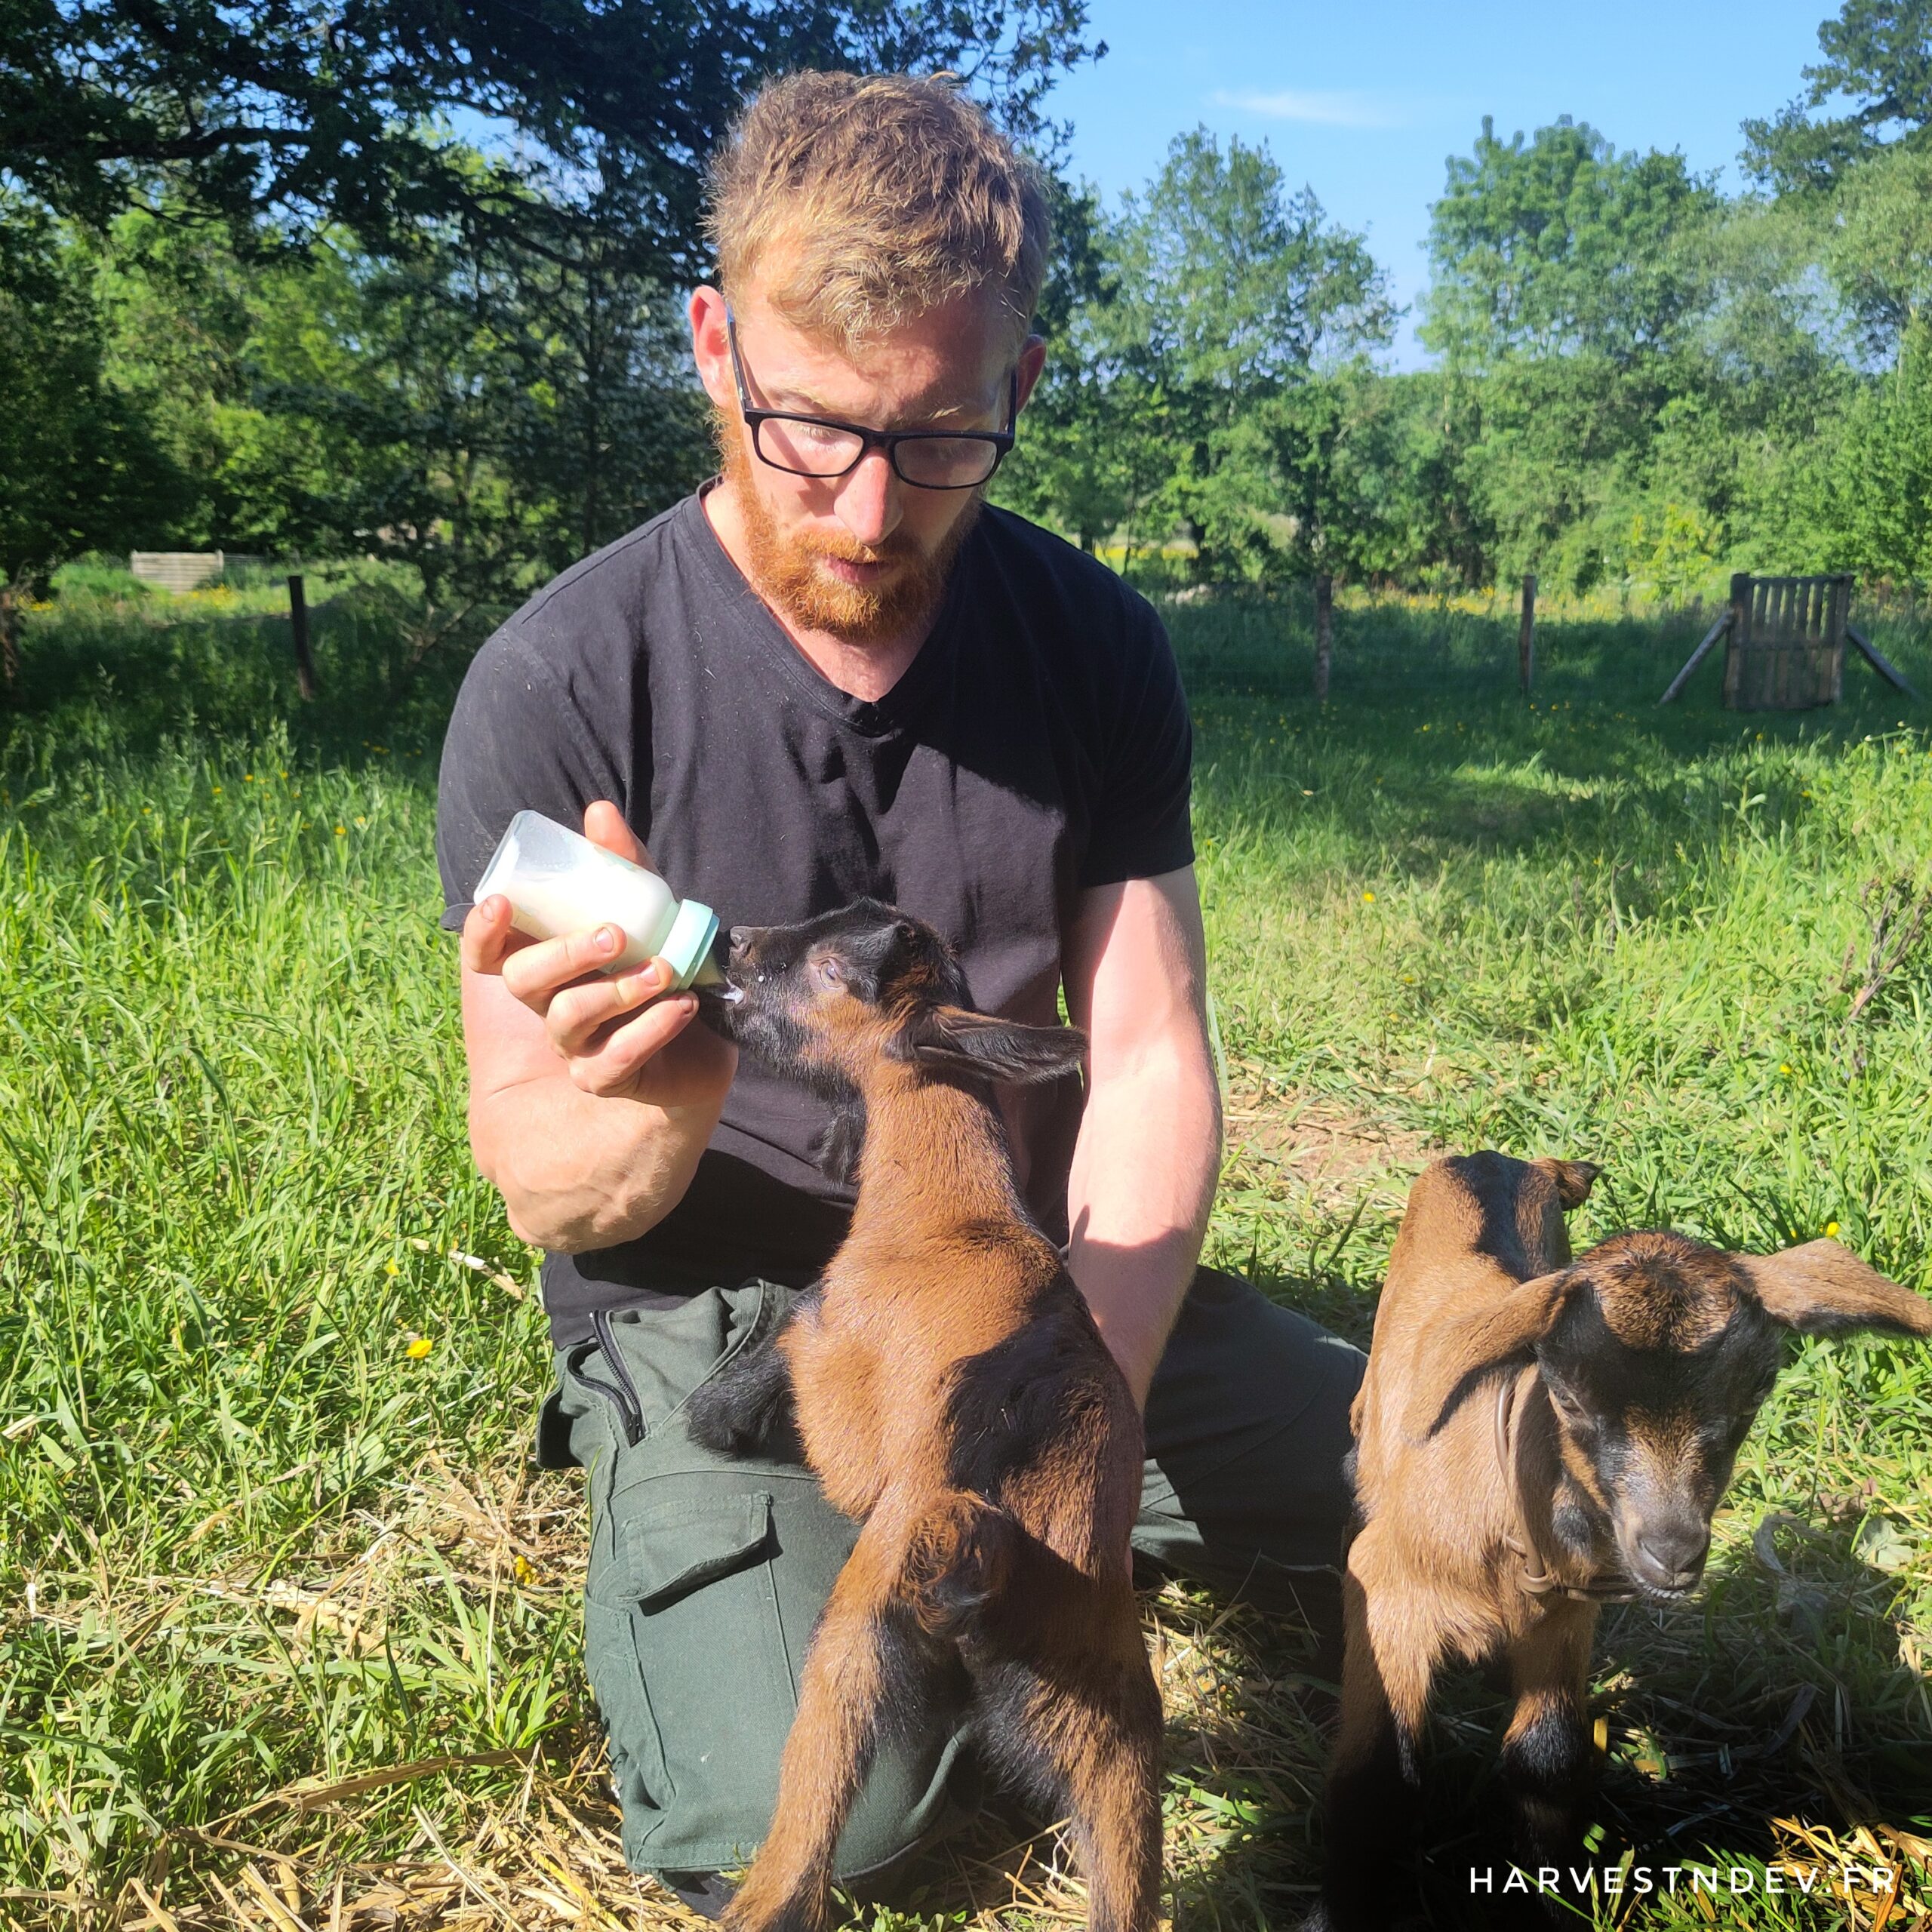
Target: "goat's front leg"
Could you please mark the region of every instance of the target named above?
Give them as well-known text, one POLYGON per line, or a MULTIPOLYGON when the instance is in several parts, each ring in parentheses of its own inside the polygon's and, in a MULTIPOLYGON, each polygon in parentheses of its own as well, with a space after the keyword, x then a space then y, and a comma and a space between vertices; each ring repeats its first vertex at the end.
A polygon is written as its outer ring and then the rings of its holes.
POLYGON ((906 1544, 903 1525, 888 1527, 876 1515, 866 1526, 839 1575, 811 1641, 801 1678, 798 1706, 783 1752, 777 1805, 767 1836, 723 1918, 731 1932, 820 1932, 829 1917, 833 1859, 837 1841, 871 1761, 881 1715, 905 1724, 919 1721, 930 1688, 931 1658, 897 1595, 906 1544))
POLYGON ((1377 1524, 1371 1521, 1350 1544, 1343 1585, 1345 1647, 1340 1731, 1324 1794, 1326 1869, 1322 1907, 1309 1925, 1332 1932, 1361 1932, 1387 1925, 1398 1914, 1390 1875, 1391 1860, 1410 1844, 1420 1788, 1419 1749, 1432 1676, 1442 1648, 1444 1624, 1429 1593, 1385 1558, 1377 1524))
POLYGON ((1598 1611, 1593 1604, 1564 1599, 1549 1604, 1535 1624, 1511 1646, 1509 1657, 1515 1705, 1503 1749, 1502 1771, 1512 1816, 1514 1856, 1564 1924, 1577 1923, 1564 1901, 1588 1908, 1587 1887, 1578 1887, 1571 1877, 1573 1866, 1581 1873, 1583 1814, 1595 1784, 1595 1752, 1585 1714, 1589 1663, 1598 1611), (1558 1875, 1553 1887, 1543 1883, 1553 1869, 1558 1875))
POLYGON ((694 1440, 718 1454, 737 1457, 761 1456, 781 1462, 802 1463, 806 1460, 798 1426, 789 1358, 781 1342, 788 1329, 811 1309, 818 1291, 815 1289, 793 1305, 771 1334, 743 1352, 693 1392, 685 1404, 685 1423, 694 1440))

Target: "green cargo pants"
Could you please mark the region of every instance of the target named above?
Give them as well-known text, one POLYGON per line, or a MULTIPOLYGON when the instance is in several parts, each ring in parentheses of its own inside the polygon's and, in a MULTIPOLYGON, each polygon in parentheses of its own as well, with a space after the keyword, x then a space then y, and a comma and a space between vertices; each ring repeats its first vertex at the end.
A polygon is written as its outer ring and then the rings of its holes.
MULTIPOLYGON (((580 1465, 588 1472, 591 1533, 584 1614, 586 1672, 608 1730, 627 1861, 635 1871, 713 1871, 749 1860, 768 1825, 806 1644, 857 1531, 798 1466, 719 1457, 694 1444, 678 1420, 685 1399, 723 1364, 774 1331, 795 1291, 756 1280, 705 1289, 681 1305, 600 1317, 597 1340, 558 1351, 558 1380, 539 1424, 539 1459, 550 1467, 580 1465)), ((1334 1590, 1349 1501, 1340 1467, 1349 1442, 1347 1413, 1365 1362, 1360 1351, 1226 1274, 1198 1271, 1154 1382, 1146 1414, 1148 1458, 1134 1547, 1143 1556, 1278 1607, 1297 1602, 1296 1583, 1334 1590)), ((940 1712, 924 1734, 887 1736, 838 1850, 841 1880, 889 1865, 932 1830, 946 1809, 948 1777, 966 1741, 962 1712, 940 1712)))

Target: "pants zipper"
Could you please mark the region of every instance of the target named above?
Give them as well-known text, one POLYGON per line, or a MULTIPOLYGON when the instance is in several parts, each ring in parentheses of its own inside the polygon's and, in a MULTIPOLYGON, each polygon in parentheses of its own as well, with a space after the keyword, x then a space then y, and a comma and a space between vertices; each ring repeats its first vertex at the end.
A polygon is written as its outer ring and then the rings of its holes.
POLYGON ((616 1343, 613 1325, 606 1311, 596 1311, 591 1315, 592 1327, 605 1362, 615 1379, 614 1383, 586 1374, 576 1361, 571 1365, 580 1381, 609 1398, 619 1409, 628 1445, 635 1447, 646 1435, 641 1399, 616 1343))

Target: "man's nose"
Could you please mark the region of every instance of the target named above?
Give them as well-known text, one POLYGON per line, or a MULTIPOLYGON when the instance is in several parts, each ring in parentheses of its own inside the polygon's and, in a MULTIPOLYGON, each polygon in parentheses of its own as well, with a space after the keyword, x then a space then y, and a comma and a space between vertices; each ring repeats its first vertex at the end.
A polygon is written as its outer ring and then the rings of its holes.
POLYGON ((838 500, 838 514, 849 532, 860 542, 875 546, 884 541, 897 528, 902 517, 901 485, 884 451, 869 450, 844 479, 838 500))

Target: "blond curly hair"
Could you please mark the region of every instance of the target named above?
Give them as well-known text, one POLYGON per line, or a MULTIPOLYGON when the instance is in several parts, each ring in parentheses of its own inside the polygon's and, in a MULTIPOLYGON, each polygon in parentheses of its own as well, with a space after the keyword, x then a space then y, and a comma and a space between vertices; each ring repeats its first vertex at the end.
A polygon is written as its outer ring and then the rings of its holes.
POLYGON ((786 321, 848 349, 949 300, 978 291, 994 295, 1018 343, 1030 324, 1045 270, 1051 228, 1044 174, 946 75, 920 77, 804 71, 768 82, 748 103, 709 166, 707 229, 715 251, 718 285, 735 300, 754 278, 786 321))

